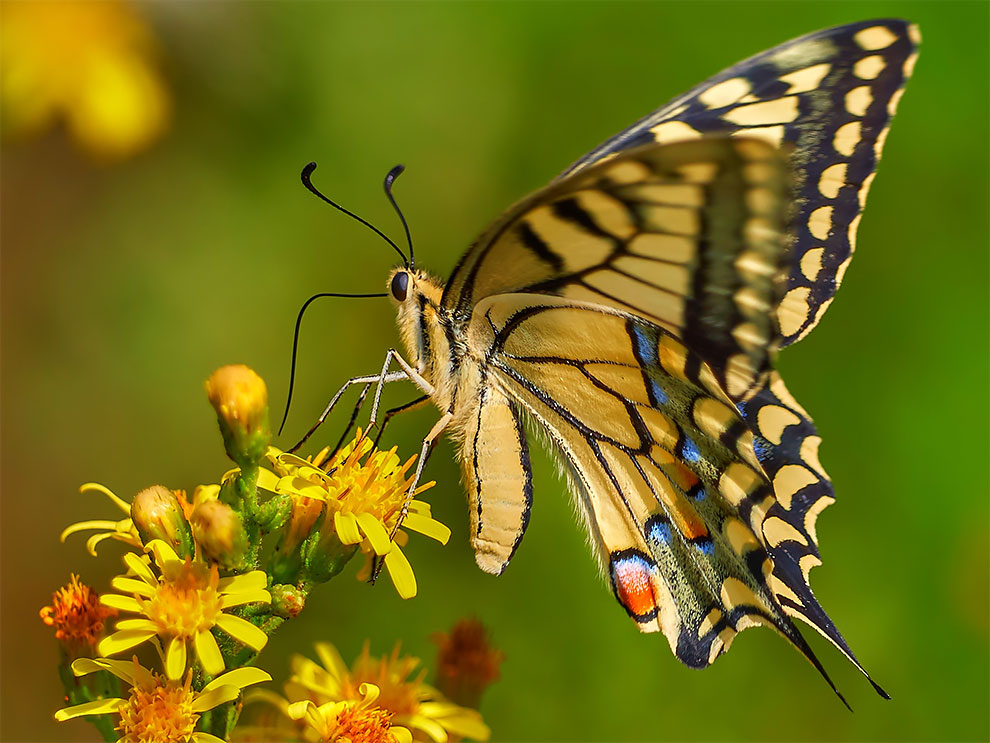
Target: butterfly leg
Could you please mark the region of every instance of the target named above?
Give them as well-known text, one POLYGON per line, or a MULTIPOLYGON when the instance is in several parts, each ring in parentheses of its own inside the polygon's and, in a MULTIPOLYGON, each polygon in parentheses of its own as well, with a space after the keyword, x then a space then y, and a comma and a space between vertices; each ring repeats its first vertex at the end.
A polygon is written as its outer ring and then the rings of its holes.
POLYGON ((422 376, 421 371, 415 369, 394 349, 389 349, 386 355, 381 374, 376 378, 377 384, 374 401, 369 422, 369 429, 377 425, 377 416, 379 408, 383 384, 388 381, 394 375, 402 375, 398 378, 408 379, 412 381, 429 397, 433 396, 435 392, 434 386, 422 376), (387 372, 393 358, 401 368, 401 372, 387 372))
MULTIPOLYGON (((380 386, 385 383, 403 380, 408 378, 404 371, 397 371, 387 374, 380 374, 360 376, 348 380, 344 384, 331 399, 323 412, 301 440, 287 451, 291 453, 298 450, 322 424, 347 389, 353 385, 378 383, 380 392, 380 386)), ((364 393, 359 403, 363 403, 364 393)))
MULTIPOLYGON (((397 521, 390 534, 390 540, 394 541, 396 535, 408 513, 409 505, 413 499, 424 469, 425 463, 436 440, 448 426, 453 418, 453 411, 449 411, 440 418, 422 441, 421 450, 416 469, 397 521)), ((384 566, 384 560, 375 559, 377 563, 373 565, 369 583, 374 584, 384 566)))
POLYGON ((406 412, 417 409, 427 403, 431 399, 426 394, 410 402, 403 405, 392 408, 385 412, 381 424, 373 442, 373 446, 377 448, 380 440, 389 421, 394 416, 406 412))

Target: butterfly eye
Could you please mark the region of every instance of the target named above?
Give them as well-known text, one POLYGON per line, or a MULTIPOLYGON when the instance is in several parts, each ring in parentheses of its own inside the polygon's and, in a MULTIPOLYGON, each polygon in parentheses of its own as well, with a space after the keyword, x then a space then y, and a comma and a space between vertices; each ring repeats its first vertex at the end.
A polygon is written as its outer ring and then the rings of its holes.
POLYGON ((400 271, 393 276, 390 289, 393 297, 398 301, 403 301, 407 298, 409 279, 408 272, 400 271))

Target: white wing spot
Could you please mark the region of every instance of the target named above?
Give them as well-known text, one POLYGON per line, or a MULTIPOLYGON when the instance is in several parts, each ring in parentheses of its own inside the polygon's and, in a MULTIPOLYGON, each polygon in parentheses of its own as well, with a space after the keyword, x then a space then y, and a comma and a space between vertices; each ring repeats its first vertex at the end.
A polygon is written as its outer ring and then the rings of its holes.
POLYGON ((892 44, 898 39, 897 35, 888 28, 884 26, 877 26, 863 29, 855 34, 853 38, 860 47, 868 51, 874 51, 886 48, 892 44))
POLYGON ((749 82, 743 78, 736 77, 716 84, 701 93, 698 97, 699 101, 709 108, 721 108, 737 102, 751 90, 749 82))
POLYGON ((839 191, 846 182, 847 163, 836 163, 824 169, 821 174, 818 186, 819 190, 826 198, 833 199, 837 196, 839 191))
POLYGON ((814 210, 808 218, 808 228, 811 234, 816 238, 822 240, 827 238, 832 225, 832 212, 833 210, 831 206, 823 206, 814 210))
POLYGON ((821 82, 831 69, 831 65, 827 63, 823 63, 802 69, 781 76, 779 80, 786 83, 790 86, 785 94, 790 95, 807 92, 816 89, 820 86, 821 82))
POLYGON ((700 138, 703 134, 686 123, 679 121, 666 121, 650 129, 656 142, 663 143, 700 138))
POLYGON ((833 145, 836 151, 840 154, 847 157, 852 155, 857 145, 861 139, 861 124, 857 121, 853 121, 843 125, 836 130, 833 141, 833 145))
POLYGON ((847 93, 845 97, 845 106, 848 111, 855 116, 861 117, 865 115, 868 108, 873 100, 872 92, 869 86, 865 85, 854 88, 847 93))
POLYGON ((876 78, 885 67, 884 58, 880 55, 870 55, 859 60, 854 64, 853 69, 854 74, 858 77, 865 80, 872 80, 876 78))
POLYGON ((722 118, 731 123, 743 126, 759 126, 793 122, 799 115, 798 99, 793 95, 772 100, 740 106, 723 113, 722 118))

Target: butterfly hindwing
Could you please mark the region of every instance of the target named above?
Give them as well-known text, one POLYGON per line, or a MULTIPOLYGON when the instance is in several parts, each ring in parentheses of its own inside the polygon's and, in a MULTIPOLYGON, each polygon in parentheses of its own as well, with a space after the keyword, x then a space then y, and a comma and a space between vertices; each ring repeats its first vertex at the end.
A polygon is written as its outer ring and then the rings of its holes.
MULTIPOLYGON (((699 357, 662 328, 637 317, 598 306, 533 295, 517 294, 491 297, 478 306, 468 334, 469 347, 487 360, 483 373, 496 394, 525 410, 566 462, 589 531, 617 599, 643 631, 662 631, 679 659, 693 667, 705 667, 721 654, 740 630, 763 624, 774 627, 819 665, 790 620, 773 587, 774 565, 761 527, 777 500, 755 454, 752 434, 711 369, 699 357)), ((479 509, 499 505, 502 488, 497 484, 478 489, 479 509)), ((821 611, 801 577, 800 591, 821 611)), ((484 442, 496 431, 481 428, 484 442)))
POLYGON ((792 245, 785 293, 776 309, 784 347, 804 337, 820 320, 842 280, 853 254, 859 221, 892 118, 916 60, 920 35, 917 27, 897 18, 860 22, 812 33, 765 51, 718 74, 675 99, 601 145, 565 171, 563 178, 626 150, 652 142, 664 143, 718 134, 764 138, 773 144, 793 146, 795 212, 791 221, 792 245))
POLYGON ((783 289, 788 168, 782 153, 761 141, 717 137, 663 146, 647 145, 586 169, 555 184, 514 207, 486 233, 455 270, 442 300, 454 313, 466 313, 484 297, 515 291, 555 295, 609 306, 640 315, 679 336, 706 359, 732 394, 740 398, 765 374, 779 337, 772 311, 783 289))

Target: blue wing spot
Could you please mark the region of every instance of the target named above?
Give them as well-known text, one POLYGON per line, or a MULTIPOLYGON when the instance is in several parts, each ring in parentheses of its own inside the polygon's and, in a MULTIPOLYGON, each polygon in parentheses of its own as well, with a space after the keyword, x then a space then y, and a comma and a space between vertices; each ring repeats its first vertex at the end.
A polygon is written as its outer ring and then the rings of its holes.
POLYGON ((769 441, 759 435, 753 437, 753 444, 755 453, 758 459, 762 463, 766 462, 774 455, 773 446, 769 441))
POLYGON ((696 501, 703 501, 707 496, 705 489, 699 485, 692 488, 689 492, 689 496, 696 501))
POLYGON ((652 397, 656 404, 661 405, 666 405, 669 401, 669 397, 663 388, 651 377, 649 379, 652 397))
POLYGON ((646 529, 648 538, 655 543, 662 544, 670 544, 672 539, 672 533, 670 523, 662 516, 654 516, 646 523, 646 529))
POLYGON ((709 537, 699 537, 691 542, 694 547, 707 556, 712 556, 714 553, 714 543, 709 537))
POLYGON ((657 349, 657 339, 655 335, 633 322, 629 322, 628 327, 632 338, 635 344, 636 353, 641 362, 649 364, 659 364, 657 349))
POLYGON ((701 458, 701 454, 696 443, 689 436, 684 435, 681 445, 681 454, 684 459, 691 462, 698 462, 701 458))

